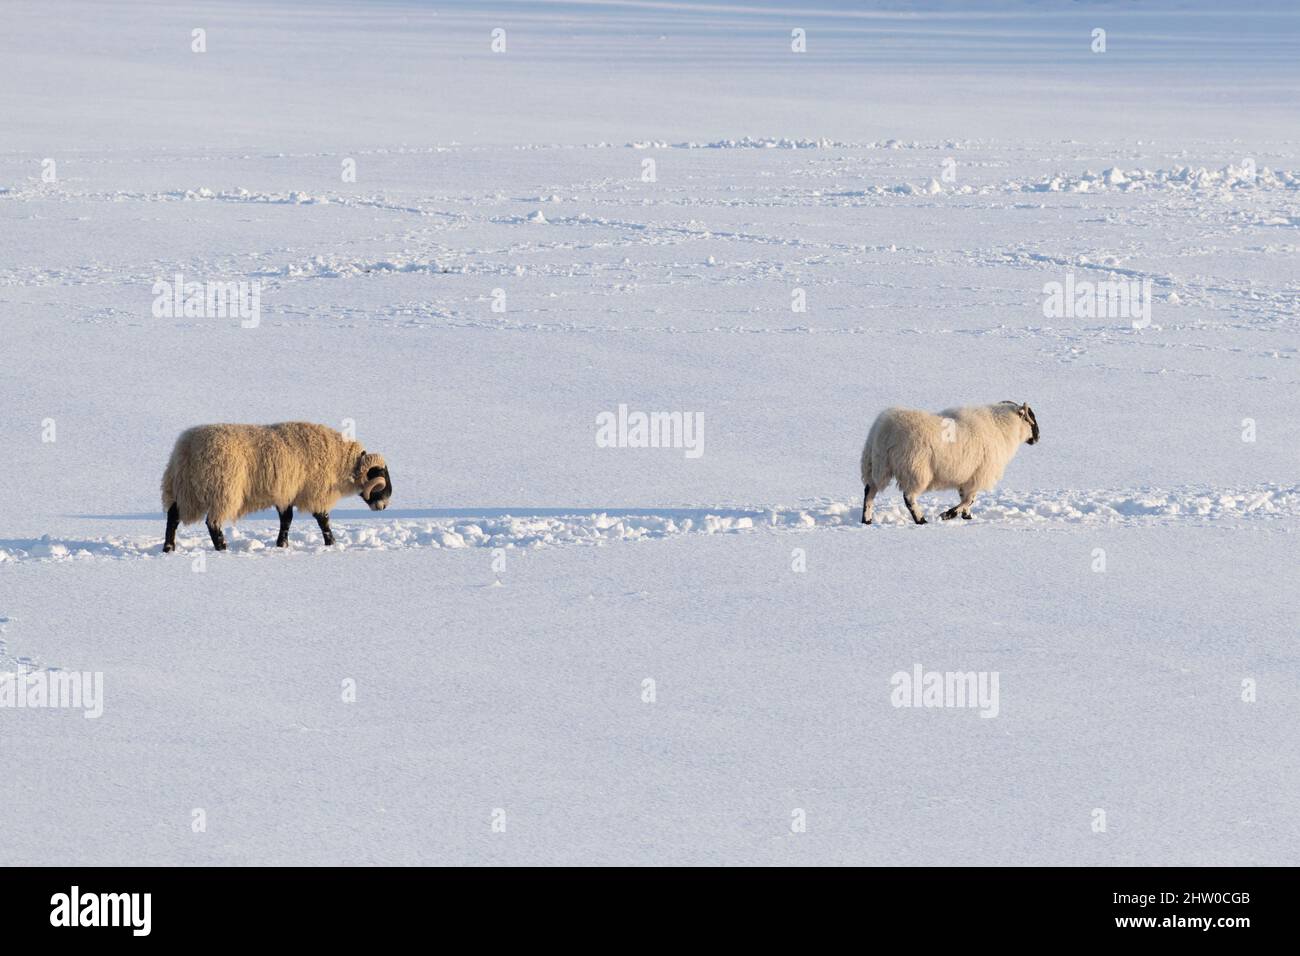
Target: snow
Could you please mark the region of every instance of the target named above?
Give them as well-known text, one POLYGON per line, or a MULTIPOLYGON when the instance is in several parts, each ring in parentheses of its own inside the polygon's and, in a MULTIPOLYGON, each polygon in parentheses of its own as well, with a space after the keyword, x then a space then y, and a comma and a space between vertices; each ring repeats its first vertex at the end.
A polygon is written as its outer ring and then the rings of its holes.
POLYGON ((303 4, 277 0, 186 12, 162 3, 13 5, 0 38, 0 408, 10 494, 0 497, 0 673, 103 673, 103 716, 53 708, 0 708, 0 862, 33 864, 518 863, 1256 864, 1293 862, 1299 849, 1297 615, 1300 148, 1293 134, 1300 18, 1285 4, 1258 4, 1250 16, 1165 4, 1101 3, 1063 13, 1020 2, 788 8, 772 4, 303 4), (348 423, 390 462, 396 494, 385 513, 341 501, 329 550, 306 515, 278 550, 272 514, 243 520, 216 555, 200 525, 181 530, 178 554, 162 556, 158 480, 176 433, 201 421, 348 423), (938 522, 954 494, 922 496, 931 523, 914 527, 892 487, 863 529, 857 455, 873 414, 891 403, 929 408, 1012 398, 1032 403, 1043 431, 966 521, 938 522), (915 668, 999 674, 999 713, 891 707, 890 676, 915 668), (596 418, 620 407, 701 414, 705 450, 597 446, 596 418), (1151 281, 1152 319, 1043 317, 1044 285, 1151 281), (154 282, 260 282, 260 320, 153 314, 154 282), (1088 52, 1095 26, 1108 29, 1108 53, 1088 52), (791 28, 807 29, 808 53, 790 53, 791 28), (207 29, 207 53, 189 52, 193 28, 207 29), (489 51, 494 27, 507 29, 507 53, 489 51))

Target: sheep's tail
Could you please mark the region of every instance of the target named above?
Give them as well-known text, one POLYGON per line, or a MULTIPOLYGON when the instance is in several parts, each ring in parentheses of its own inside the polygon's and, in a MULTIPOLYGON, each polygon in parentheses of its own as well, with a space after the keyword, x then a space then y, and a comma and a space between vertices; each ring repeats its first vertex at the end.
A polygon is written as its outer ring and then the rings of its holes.
POLYGON ((186 432, 178 440, 172 452, 160 484, 163 512, 169 511, 173 505, 177 505, 181 524, 191 524, 200 519, 207 511, 212 495, 204 493, 200 476, 196 476, 189 436, 186 432))
POLYGON ((870 435, 864 444, 861 456, 860 463, 860 473, 862 480, 862 484, 866 486, 871 484, 872 476, 872 461, 873 441, 870 435))
POLYGON ((888 463, 885 459, 888 453, 890 409, 878 415, 872 425, 864 446, 860 462, 860 473, 864 485, 876 485, 879 492, 890 480, 888 463))
POLYGON ((161 498, 164 512, 169 511, 172 505, 176 503, 176 496, 174 488, 175 480, 174 474, 176 461, 176 456, 174 451, 161 479, 161 498))

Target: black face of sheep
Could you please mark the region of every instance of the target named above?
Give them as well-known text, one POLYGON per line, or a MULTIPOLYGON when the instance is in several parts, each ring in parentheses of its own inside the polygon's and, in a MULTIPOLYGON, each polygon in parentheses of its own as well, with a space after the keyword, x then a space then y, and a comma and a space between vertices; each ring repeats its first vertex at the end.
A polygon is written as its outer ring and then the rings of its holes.
POLYGON ((391 479, 387 467, 371 467, 366 475, 365 482, 360 495, 370 508, 377 511, 386 509, 392 490, 391 479))
POLYGON ((1032 410, 1026 403, 1020 407, 1020 417, 1024 419, 1031 427, 1032 432, 1031 437, 1027 439, 1027 444, 1034 445, 1039 441, 1040 433, 1038 424, 1032 410))

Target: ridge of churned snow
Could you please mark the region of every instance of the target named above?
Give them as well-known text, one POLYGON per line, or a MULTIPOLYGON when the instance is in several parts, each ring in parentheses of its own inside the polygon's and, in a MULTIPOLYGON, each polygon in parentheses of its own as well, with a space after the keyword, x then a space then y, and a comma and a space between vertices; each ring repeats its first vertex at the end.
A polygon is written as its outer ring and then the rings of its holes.
MULTIPOLYGON (((531 515, 525 507, 514 513, 335 522, 335 549, 327 549, 314 529, 291 532, 289 551, 497 548, 535 548, 657 539, 678 535, 723 534, 860 525, 860 502, 826 501, 799 507, 686 508, 674 509, 538 509, 545 513, 531 515)), ((1163 521, 1274 519, 1300 518, 1300 486, 1264 485, 1256 488, 1123 491, 998 491, 976 499, 976 521, 1020 525, 1083 524, 1102 525, 1157 524, 1163 521)), ((66 540, 46 536, 29 541, 0 541, 0 562, 53 561, 95 558, 161 557, 159 533, 66 540)), ((276 553, 270 522, 262 532, 257 520, 246 520, 244 530, 236 530, 230 541, 230 554, 276 553)), ((912 525, 904 508, 886 492, 886 500, 877 502, 874 524, 912 525)), ((179 534, 178 552, 209 551, 207 533, 179 534)), ((937 496, 920 498, 922 507, 933 513, 937 496)), ((970 524, 954 520, 953 528, 970 524)))

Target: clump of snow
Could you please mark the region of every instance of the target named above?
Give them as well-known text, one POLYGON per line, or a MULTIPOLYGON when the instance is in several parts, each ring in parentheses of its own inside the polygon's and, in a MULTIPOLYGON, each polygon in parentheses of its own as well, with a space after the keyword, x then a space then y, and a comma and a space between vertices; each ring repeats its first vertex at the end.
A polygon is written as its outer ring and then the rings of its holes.
POLYGON ((724 139, 704 143, 690 142, 675 144, 676 148, 697 149, 701 148, 716 149, 797 149, 846 148, 852 145, 835 141, 827 138, 808 139, 780 137, 753 137, 747 136, 740 139, 724 139))
POLYGON ((306 261, 286 264, 278 269, 256 273, 265 276, 280 276, 288 278, 332 278, 351 277, 377 273, 416 273, 420 272, 437 273, 445 271, 435 262, 401 258, 382 260, 352 259, 336 256, 317 255, 306 261))
POLYGON ((174 192, 165 195, 187 201, 232 201, 298 205, 315 204, 326 204, 330 202, 329 198, 294 190, 287 193, 262 193, 252 192, 244 188, 216 192, 205 187, 174 192))
POLYGON ((1247 166, 1228 165, 1216 171, 1203 167, 1177 166, 1170 169, 1153 170, 1138 168, 1127 170, 1112 166, 1100 174, 1087 170, 1076 176, 1059 173, 1019 187, 1023 191, 1050 191, 1085 192, 1109 189, 1132 191, 1155 189, 1187 190, 1300 189, 1300 176, 1293 172, 1284 170, 1275 171, 1267 166, 1254 172, 1247 166))
POLYGON ((32 546, 30 553, 33 557, 58 559, 67 557, 70 553, 68 546, 62 543, 52 541, 48 535, 44 536, 32 546))

